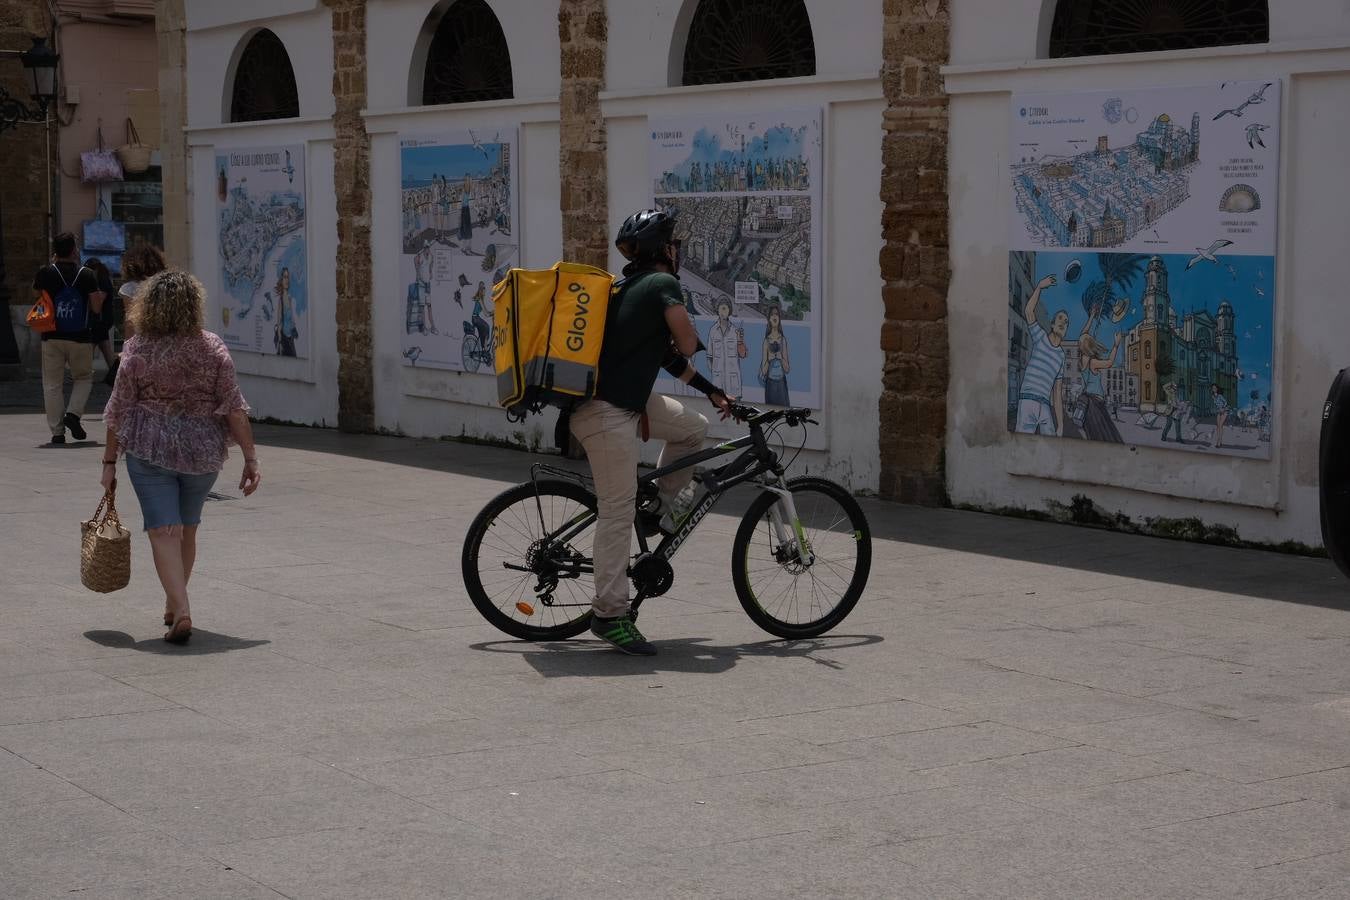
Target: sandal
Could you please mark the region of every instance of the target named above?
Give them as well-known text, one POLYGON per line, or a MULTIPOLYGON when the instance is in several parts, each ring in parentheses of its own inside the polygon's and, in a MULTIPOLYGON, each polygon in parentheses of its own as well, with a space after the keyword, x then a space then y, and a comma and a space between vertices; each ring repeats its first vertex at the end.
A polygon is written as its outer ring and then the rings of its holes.
POLYGON ((175 644, 183 644, 187 642, 191 635, 191 629, 192 625, 191 618, 186 615, 177 619, 173 624, 171 630, 164 635, 164 641, 175 644))

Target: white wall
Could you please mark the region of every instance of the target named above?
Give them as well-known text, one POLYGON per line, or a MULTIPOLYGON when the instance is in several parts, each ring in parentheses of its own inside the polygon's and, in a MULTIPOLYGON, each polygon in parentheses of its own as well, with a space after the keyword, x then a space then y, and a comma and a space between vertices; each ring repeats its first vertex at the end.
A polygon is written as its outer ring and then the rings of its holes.
POLYGON ((1343 177, 1345 143, 1350 130, 1350 7, 1340 0, 1271 0, 1271 44, 1074 60, 1037 60, 1037 48, 1045 46, 1053 0, 1011 0, 995 5, 973 0, 953 0, 953 64, 945 70, 951 117, 950 177, 952 282, 949 297, 952 373, 947 448, 948 487, 956 503, 1041 508, 1048 497, 1062 502, 1078 492, 1135 518, 1197 516, 1210 523, 1236 526, 1244 539, 1320 543, 1316 468, 1321 406, 1335 372, 1350 362, 1344 338, 1350 331, 1350 315, 1338 269, 1323 262, 1344 256, 1344 210, 1350 207, 1350 183, 1343 177), (1284 81, 1275 359, 1277 420, 1269 462, 1191 455, 1145 447, 1124 454, 1118 446, 1008 434, 1006 424, 1008 159, 1009 93, 1182 85, 1277 77, 1284 81))
POLYGON ((377 426, 410 435, 485 437, 551 445, 552 418, 533 417, 522 426, 509 423, 497 403, 493 376, 405 366, 401 354, 400 328, 404 318, 405 284, 400 280, 401 216, 399 135, 429 135, 472 128, 511 127, 517 128, 521 257, 524 267, 549 267, 561 257, 562 237, 559 166, 558 98, 561 62, 555 8, 541 9, 535 0, 488 0, 504 30, 511 57, 514 100, 410 108, 409 99, 420 93, 422 57, 416 60, 419 37, 431 13, 445 6, 425 0, 391 0, 373 3, 367 21, 370 59, 388 61, 369 68, 367 129, 371 133, 372 243, 372 280, 378 295, 374 299, 375 406, 377 426))
MULTIPOLYGON (((817 77, 741 85, 673 89, 694 0, 609 5, 609 89, 601 98, 609 130, 610 230, 633 210, 649 205, 646 116, 819 106, 825 113, 824 256, 824 427, 815 432, 803 461, 814 471, 826 470, 858 489, 875 489, 879 480, 878 415, 882 360, 878 336, 883 316, 880 294, 881 54, 881 0, 807 0, 816 42, 817 77)), ((529 267, 548 267, 561 256, 558 99, 560 58, 555 5, 542 12, 538 0, 490 0, 510 45, 515 100, 433 107, 409 106, 420 83, 419 55, 429 14, 443 7, 429 0, 372 0, 367 17, 369 70, 367 128, 371 135, 372 257, 376 426, 416 436, 464 435, 550 444, 552 417, 532 417, 524 426, 510 425, 497 405, 492 377, 403 366, 399 333, 403 310, 400 277, 400 136, 502 125, 518 127, 522 261, 529 267)), ((287 2, 278 18, 257 19, 259 4, 243 3, 237 16, 208 0, 189 0, 189 120, 194 162, 194 259, 205 278, 217 279, 211 165, 214 148, 307 139, 314 358, 306 362, 238 354, 250 399, 259 413, 290 421, 334 423, 336 416, 336 335, 332 263, 336 250, 336 216, 331 194, 332 47, 329 10, 316 3, 287 2), (300 121, 221 126, 231 64, 245 35, 264 25, 278 34, 290 53, 300 92, 300 121)))
MULTIPOLYGON (((880 83, 882 17, 880 0, 807 0, 816 47, 817 75, 811 78, 715 86, 677 87, 684 37, 697 0, 659 0, 638 4, 609 4, 608 89, 600 95, 608 130, 610 230, 614 232, 629 213, 652 203, 647 156, 650 133, 648 117, 742 113, 775 108, 822 108, 825 114, 824 185, 824 319, 822 428, 814 430, 800 463, 814 472, 824 472, 856 489, 876 489, 879 479, 878 410, 883 359, 879 337, 884 312, 881 301, 880 236, 881 121, 884 104, 880 83)), ((734 436, 737 427, 714 423, 712 436, 734 436)), ((624 261, 611 249, 610 268, 617 270, 624 261)))
MULTIPOLYGON (((306 221, 310 341, 309 358, 297 359, 235 350, 233 354, 242 389, 256 416, 317 425, 336 426, 338 409, 335 247, 337 243, 337 213, 333 188, 332 65, 331 12, 319 2, 268 3, 267 9, 292 12, 279 18, 258 19, 263 3, 233 3, 234 17, 226 17, 224 4, 189 1, 187 42, 189 213, 191 220, 191 269, 204 284, 210 299, 223 295, 219 269, 214 160, 218 150, 281 144, 305 145, 306 221), (297 82, 301 118, 268 122, 227 124, 235 63, 247 39, 260 27, 270 28, 286 47, 297 82)), ((208 323, 218 321, 218 306, 208 298, 208 323)))

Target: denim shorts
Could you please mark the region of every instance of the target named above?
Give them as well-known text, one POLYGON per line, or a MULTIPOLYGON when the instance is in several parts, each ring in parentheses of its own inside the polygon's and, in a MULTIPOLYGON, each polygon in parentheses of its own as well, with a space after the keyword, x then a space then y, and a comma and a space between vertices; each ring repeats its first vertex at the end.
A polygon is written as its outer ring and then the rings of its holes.
POLYGON ((127 471, 141 507, 145 530, 178 525, 194 526, 200 524, 202 509, 207 495, 218 477, 218 473, 196 474, 185 474, 151 464, 128 454, 126 458, 127 471))

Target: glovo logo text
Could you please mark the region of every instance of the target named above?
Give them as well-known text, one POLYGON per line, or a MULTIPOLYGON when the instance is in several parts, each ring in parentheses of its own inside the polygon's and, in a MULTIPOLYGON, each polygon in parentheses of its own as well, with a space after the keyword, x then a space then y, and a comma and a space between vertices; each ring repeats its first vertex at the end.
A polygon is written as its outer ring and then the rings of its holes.
POLYGON ((591 296, 579 282, 571 282, 567 287, 573 306, 573 318, 567 331, 565 343, 567 349, 573 352, 579 352, 585 347, 586 333, 589 322, 591 296))
POLYGON ((503 312, 500 316, 494 316, 494 325, 493 329, 494 347, 503 348, 508 346, 508 341, 512 310, 508 304, 498 308, 503 312))

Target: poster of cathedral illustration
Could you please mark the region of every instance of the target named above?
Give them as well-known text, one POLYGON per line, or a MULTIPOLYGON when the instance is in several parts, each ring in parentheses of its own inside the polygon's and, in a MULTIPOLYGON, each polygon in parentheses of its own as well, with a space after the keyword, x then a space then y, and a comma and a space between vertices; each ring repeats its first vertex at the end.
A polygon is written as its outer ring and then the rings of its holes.
POLYGON ((398 315, 404 365, 494 374, 492 289, 519 260, 519 233, 517 217, 516 134, 513 128, 487 128, 400 139, 402 223, 398 315))
POLYGON ((304 147, 298 145, 219 150, 215 156, 220 296, 211 308, 219 318, 210 325, 231 349, 303 358, 309 356, 310 334, 308 311, 304 147))
POLYGON ((1280 83, 1233 81, 1208 86, 1082 93, 1013 95, 1012 102, 1007 427, 1013 432, 1268 459, 1276 410, 1273 369, 1276 280, 1275 258, 1280 106, 1280 83))
MULTIPOLYGON (((756 404, 821 406, 821 327, 824 299, 821 293, 821 114, 818 109, 650 120, 649 159, 654 203, 678 211, 677 237, 682 241, 681 281, 688 309, 707 350, 695 358, 696 366, 728 394, 756 404)), ((692 390, 663 375, 657 389, 669 393, 688 393, 692 390)))

